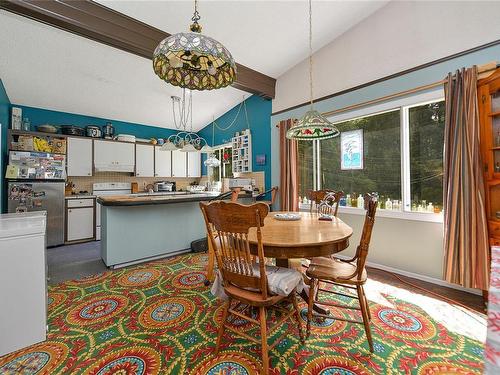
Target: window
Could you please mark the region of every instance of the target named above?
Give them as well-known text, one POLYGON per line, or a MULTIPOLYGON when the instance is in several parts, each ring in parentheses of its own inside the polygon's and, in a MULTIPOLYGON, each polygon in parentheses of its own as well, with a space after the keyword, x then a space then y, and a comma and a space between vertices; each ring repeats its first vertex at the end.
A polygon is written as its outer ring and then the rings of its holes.
POLYGON ((401 162, 400 127, 400 110, 391 111, 346 121, 335 124, 340 132, 362 129, 363 147, 363 169, 341 169, 341 138, 337 137, 320 142, 320 166, 321 186, 325 188, 344 191, 347 200, 346 205, 357 206, 357 197, 367 192, 378 192, 380 201, 384 202, 388 199, 395 203, 401 201, 401 162))
POLYGON ((444 120, 445 106, 444 101, 441 101, 409 108, 409 125, 410 171, 411 211, 434 211, 438 212, 442 210, 443 190, 443 164, 444 120))
POLYGON ((315 145, 314 142, 298 142, 298 153, 297 157, 300 162, 298 164, 298 168, 297 172, 299 177, 298 186, 299 196, 302 197, 307 196, 307 191, 314 189, 314 172, 313 149, 315 145))
POLYGON ((327 140, 310 142, 299 141, 298 154, 299 193, 301 202, 306 201, 307 190, 320 189, 342 190, 346 195, 341 201, 340 206, 362 207, 357 198, 367 192, 376 192, 379 197, 379 208, 392 211, 439 213, 442 209, 442 196, 444 125, 445 104, 442 98, 442 89, 436 91, 385 103, 375 106, 341 114, 330 118, 341 132, 341 136, 327 140), (354 164, 346 163, 355 153, 349 153, 351 143, 359 142, 360 156, 354 164), (343 140, 345 152, 341 157, 343 140), (344 156, 344 163, 340 162, 344 156))
POLYGON ((223 178, 228 178, 232 177, 232 159, 231 155, 232 153, 232 149, 231 145, 224 145, 220 147, 213 150, 216 157, 222 164, 218 167, 208 167, 208 172, 212 182, 221 182, 223 178))

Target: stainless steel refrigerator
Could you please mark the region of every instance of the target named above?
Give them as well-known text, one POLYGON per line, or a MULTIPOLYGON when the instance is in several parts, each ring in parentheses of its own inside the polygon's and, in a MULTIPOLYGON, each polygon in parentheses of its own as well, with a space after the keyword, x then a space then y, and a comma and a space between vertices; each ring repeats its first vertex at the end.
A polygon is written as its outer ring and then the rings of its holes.
POLYGON ((8 185, 8 213, 39 211, 47 211, 47 246, 56 246, 64 243, 64 229, 65 155, 30 152, 10 151, 9 156, 9 166, 13 166, 15 173, 10 178, 8 185))

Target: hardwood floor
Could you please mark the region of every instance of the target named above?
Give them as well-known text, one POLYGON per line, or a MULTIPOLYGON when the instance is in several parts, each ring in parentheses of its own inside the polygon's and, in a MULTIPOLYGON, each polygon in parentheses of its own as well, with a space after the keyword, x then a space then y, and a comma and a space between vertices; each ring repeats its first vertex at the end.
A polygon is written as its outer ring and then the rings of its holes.
POLYGON ((435 284, 412 278, 400 275, 394 275, 391 273, 377 268, 367 267, 368 278, 414 292, 429 296, 430 297, 439 298, 431 293, 435 293, 448 299, 456 301, 480 313, 485 313, 485 307, 482 296, 451 288, 435 284), (414 286, 407 284, 407 282, 416 285, 414 286))

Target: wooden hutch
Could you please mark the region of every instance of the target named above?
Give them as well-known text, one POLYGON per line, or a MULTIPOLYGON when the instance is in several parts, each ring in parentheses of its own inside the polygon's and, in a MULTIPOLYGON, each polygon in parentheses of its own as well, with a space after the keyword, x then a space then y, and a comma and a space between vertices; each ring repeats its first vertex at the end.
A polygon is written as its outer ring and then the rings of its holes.
POLYGON ((481 149, 484 168, 484 176, 486 195, 486 205, 490 246, 500 246, 500 68, 497 68, 491 75, 478 81, 478 95, 479 111, 481 127, 481 149))

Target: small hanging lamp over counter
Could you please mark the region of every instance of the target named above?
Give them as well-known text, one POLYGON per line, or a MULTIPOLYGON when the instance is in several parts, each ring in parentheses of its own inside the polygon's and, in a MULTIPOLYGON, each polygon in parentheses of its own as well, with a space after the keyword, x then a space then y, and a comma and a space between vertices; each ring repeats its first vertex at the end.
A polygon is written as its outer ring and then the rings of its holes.
POLYGON ((324 116, 313 108, 313 67, 312 32, 312 1, 309 0, 309 67, 310 101, 310 109, 305 113, 303 117, 294 123, 286 133, 286 137, 290 139, 301 140, 322 140, 332 138, 338 136, 340 133, 338 129, 324 116))
POLYGON ((190 27, 191 32, 174 34, 164 39, 155 49, 153 59, 153 68, 156 75, 163 80, 173 85, 192 90, 209 90, 222 88, 232 84, 236 77, 236 64, 230 53, 220 42, 201 34, 202 27, 198 22, 200 18, 197 8, 197 0, 195 0, 195 10, 192 18, 193 22, 190 27))

